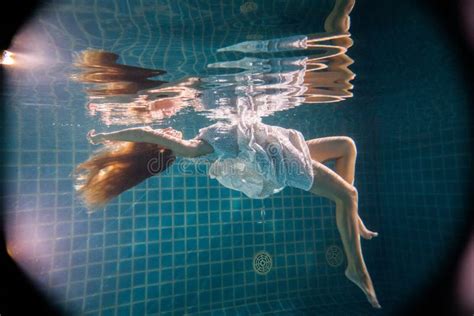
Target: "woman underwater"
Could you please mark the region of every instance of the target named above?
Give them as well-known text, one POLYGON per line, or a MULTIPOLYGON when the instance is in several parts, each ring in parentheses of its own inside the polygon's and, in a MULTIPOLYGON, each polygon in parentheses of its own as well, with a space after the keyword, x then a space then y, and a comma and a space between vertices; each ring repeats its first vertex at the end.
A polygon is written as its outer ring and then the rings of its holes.
MULTIPOLYGON (((182 138, 182 133, 171 128, 155 129, 148 127, 136 127, 108 133, 97 133, 93 130, 89 132, 88 139, 93 144, 103 143, 105 146, 86 161, 78 165, 75 175, 77 182, 76 190, 90 208, 101 207, 116 196, 146 179, 165 170, 179 157, 210 161, 209 175, 217 180, 226 187, 240 191, 252 198, 265 198, 289 186, 299 188, 330 199, 336 203, 336 221, 348 263, 344 275, 363 291, 367 299, 374 308, 380 308, 372 281, 364 261, 359 236, 369 240, 378 235, 365 227, 358 213, 358 192, 354 185, 355 165, 357 153, 355 143, 351 138, 343 136, 318 138, 306 141, 301 133, 295 130, 263 124, 258 117, 246 114, 246 107, 240 113, 239 119, 229 123, 220 122, 202 129, 194 138, 186 140, 182 138), (335 160, 335 172, 323 164, 330 160, 335 160)), ((354 4, 354 0, 337 0, 334 9, 326 20, 325 27, 328 34, 336 34, 334 40, 339 41, 346 46, 352 44, 346 35, 349 28, 349 14, 354 4)), ((134 91, 136 86, 126 84, 126 91, 134 91)), ((351 61, 340 59, 340 64, 348 65, 351 61)), ((151 83, 146 80, 140 80, 146 87, 151 83)), ((353 76, 348 71, 348 77, 353 76)))
POLYGON ((328 137, 305 141, 301 133, 295 130, 266 125, 257 120, 244 119, 234 124, 217 123, 201 130, 194 139, 184 140, 180 132, 169 128, 155 130, 149 127, 130 128, 110 133, 100 133, 90 132, 88 137, 92 144, 105 143, 106 147, 77 167, 78 193, 90 208, 101 206, 114 197, 151 176, 160 173, 170 166, 176 157, 208 159, 212 162, 209 171, 210 176, 216 178, 224 186, 244 192, 248 196, 254 198, 264 198, 288 186, 299 188, 330 199, 336 203, 336 220, 348 262, 345 272, 346 277, 360 287, 373 307, 380 308, 373 285, 363 258, 359 236, 369 240, 378 234, 367 229, 358 215, 358 191, 353 185, 357 152, 354 142, 348 137, 328 137), (335 172, 322 163, 335 158, 335 172))

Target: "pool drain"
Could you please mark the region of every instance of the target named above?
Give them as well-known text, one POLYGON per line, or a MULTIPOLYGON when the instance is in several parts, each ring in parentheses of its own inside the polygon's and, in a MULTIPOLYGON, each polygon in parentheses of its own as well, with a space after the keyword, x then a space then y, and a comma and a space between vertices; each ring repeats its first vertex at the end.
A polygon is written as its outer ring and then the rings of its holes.
POLYGON ((341 265, 343 261, 343 253, 341 248, 335 245, 334 245, 327 247, 326 254, 326 260, 329 265, 333 267, 337 267, 341 265))
POLYGON ((240 12, 243 14, 248 14, 254 12, 258 10, 258 4, 252 1, 247 1, 249 2, 246 2, 240 6, 240 12))
POLYGON ((255 272, 261 275, 265 275, 269 273, 272 267, 272 259, 269 253, 265 251, 261 251, 256 254, 255 255, 253 259, 253 267, 255 272))

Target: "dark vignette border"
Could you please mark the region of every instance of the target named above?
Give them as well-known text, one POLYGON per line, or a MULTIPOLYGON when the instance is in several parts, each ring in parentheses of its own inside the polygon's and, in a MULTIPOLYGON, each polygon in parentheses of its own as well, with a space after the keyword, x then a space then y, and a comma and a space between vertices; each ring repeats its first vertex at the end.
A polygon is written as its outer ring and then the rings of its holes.
MULTIPOLYGON (((472 181, 468 190, 465 205, 470 208, 465 223, 465 227, 462 227, 464 239, 459 241, 457 245, 452 248, 451 260, 446 260, 440 270, 439 277, 426 286, 412 301, 399 308, 394 315, 469 315, 471 311, 461 310, 456 303, 455 291, 457 272, 462 255, 467 246, 474 222, 474 195, 469 193, 474 192, 474 181, 472 181)), ((44 295, 33 284, 29 278, 7 254, 3 218, 3 211, 0 215, 0 260, 1 264, 0 273, 0 314, 5 316, 30 314, 32 310, 37 315, 61 315, 60 311, 53 307, 44 295)), ((417 0, 421 10, 425 11, 430 14, 435 21, 440 24, 443 34, 451 40, 454 52, 460 61, 459 66, 463 68, 467 92, 473 101, 473 91, 468 85, 474 81, 473 70, 473 52, 469 43, 468 33, 464 28, 462 17, 474 19, 470 14, 462 14, 464 1, 460 0, 417 0)), ((37 9, 47 1, 35 0, 11 1, 8 9, 0 10, 0 50, 7 49, 14 35, 28 19, 32 17, 37 9)), ((4 128, 5 110, 3 97, 4 79, 3 69, 0 65, 0 134, 2 138, 0 144, 4 144, 4 137, 8 136, 4 128)), ((0 212, 6 207, 2 198, 4 188, 0 188, 0 212)), ((0 166, 4 165, 4 156, 0 147, 0 166)), ((472 180, 474 178, 474 165, 470 170, 472 180)), ((474 128, 472 128, 470 139, 474 139, 474 128)), ((3 180, 4 170, 0 170, 0 176, 3 180)), ((472 142, 470 147, 474 148, 472 142)), ((474 117, 474 113, 470 116, 474 117)))

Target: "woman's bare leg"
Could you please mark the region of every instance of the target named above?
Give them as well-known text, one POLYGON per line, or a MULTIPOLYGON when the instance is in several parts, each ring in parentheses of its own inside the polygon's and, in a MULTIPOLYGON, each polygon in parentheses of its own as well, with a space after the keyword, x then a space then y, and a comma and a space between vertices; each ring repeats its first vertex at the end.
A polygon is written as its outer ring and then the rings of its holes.
POLYGON ((343 244, 348 263, 345 273, 346 277, 353 282, 362 290, 373 307, 380 308, 371 279, 365 264, 362 253, 359 234, 358 211, 358 194, 356 189, 336 173, 326 166, 316 161, 313 161, 314 179, 314 184, 310 191, 314 194, 329 198, 336 203, 336 219, 337 225, 343 244))
POLYGON ((349 15, 354 7, 355 0, 336 0, 335 5, 333 9, 326 19, 324 25, 325 31, 330 32, 348 32, 350 27, 350 19, 349 15))
MULTIPOLYGON (((335 172, 351 185, 353 185, 355 176, 355 166, 357 154, 355 143, 351 138, 343 136, 338 136, 336 137, 327 137, 314 139, 307 141, 310 152, 311 158, 321 163, 335 159, 335 172)), ((367 229, 360 217, 358 214, 359 229, 361 236, 365 239, 371 239, 379 235, 377 232, 373 232, 367 229)))

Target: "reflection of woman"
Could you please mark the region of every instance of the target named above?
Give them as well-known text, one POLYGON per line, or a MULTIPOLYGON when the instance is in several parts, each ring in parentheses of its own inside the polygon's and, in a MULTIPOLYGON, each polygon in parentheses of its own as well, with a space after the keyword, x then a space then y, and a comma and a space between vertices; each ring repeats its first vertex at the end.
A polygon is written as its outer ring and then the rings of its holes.
POLYGON ((352 43, 349 32, 349 16, 355 0, 337 0, 334 7, 324 23, 325 32, 308 35, 299 35, 283 38, 258 41, 248 41, 219 49, 218 52, 236 51, 244 53, 266 53, 305 50, 313 54, 308 56, 260 58, 248 57, 236 61, 216 62, 207 66, 211 68, 234 69, 243 69, 243 72, 210 76, 202 78, 190 77, 171 83, 148 79, 151 77, 164 74, 163 70, 155 70, 129 66, 116 63, 118 56, 113 53, 103 51, 87 50, 77 56, 75 66, 81 71, 72 77, 81 82, 95 84, 94 88, 86 90, 93 101, 88 107, 91 115, 100 114, 102 121, 108 125, 149 124, 174 115, 184 107, 190 106, 197 110, 206 110, 209 117, 220 118, 227 117, 228 111, 233 112, 242 99, 242 91, 250 92, 245 96, 254 111, 261 116, 269 115, 275 112, 292 108, 304 103, 323 103, 338 102, 352 96, 350 81, 356 76, 347 68, 354 61, 345 54, 352 43), (224 106, 228 110, 222 116, 224 106))
POLYGON ((202 107, 200 101, 197 97, 198 92, 191 87, 198 79, 190 77, 182 80, 168 87, 165 83, 162 87, 154 89, 147 90, 147 94, 140 95, 131 102, 105 102, 108 98, 91 103, 87 107, 91 115, 99 113, 103 122, 107 125, 121 125, 148 124, 171 117, 184 108, 190 105, 198 111, 202 107))
POLYGON ((378 234, 366 229, 358 214, 358 193, 353 184, 355 167, 356 149, 353 141, 347 137, 331 137, 305 141, 301 133, 295 130, 266 125, 258 121, 242 120, 234 124, 217 123, 201 130, 194 139, 184 140, 181 133, 172 129, 130 128, 115 132, 96 134, 92 130, 89 134, 90 141, 95 144, 104 143, 106 147, 78 166, 76 171, 77 191, 89 207, 97 207, 105 204, 114 197, 151 176, 159 173, 171 165, 176 157, 183 157, 205 159, 212 163, 209 169, 209 174, 225 186, 240 191, 253 198, 264 198, 289 186, 300 188, 331 199, 336 203, 336 214, 337 224, 348 260, 348 266, 345 272, 346 276, 363 290, 372 306, 379 307, 375 292, 363 258, 359 236, 369 240, 378 234), (336 159, 336 172, 325 166, 324 161, 336 159))
MULTIPOLYGON (((295 77, 299 83, 301 93, 292 96, 304 96, 303 103, 323 103, 338 102, 352 96, 351 90, 353 85, 349 82, 356 76, 347 68, 354 62, 346 53, 353 43, 349 32, 350 24, 349 15, 356 0, 336 0, 334 7, 326 19, 324 26, 325 32, 308 35, 299 35, 261 41, 257 40, 244 42, 219 49, 218 52, 260 53, 260 54, 302 50, 307 50, 315 53, 299 60, 297 64, 300 68, 299 75, 303 80, 295 77)), ((274 58, 272 59, 261 59, 259 63, 263 61, 267 63, 271 60, 281 60, 294 61, 290 58, 274 58)), ((289 74, 281 74, 286 78, 289 74)), ((230 64, 226 62, 220 64, 230 64)))
POLYGON ((198 79, 193 77, 188 77, 172 83, 148 78, 161 75, 167 73, 162 70, 155 70, 119 64, 117 62, 119 56, 111 52, 88 49, 77 55, 74 64, 78 72, 72 75, 72 79, 88 84, 92 84, 93 88, 85 89, 92 102, 87 105, 90 115, 100 114, 102 121, 107 125, 117 125, 148 124, 172 116, 188 105, 200 110, 200 104, 197 98, 198 91, 193 87, 198 79))
POLYGON ((141 90, 162 85, 165 81, 154 81, 147 78, 165 74, 167 72, 160 70, 156 70, 119 64, 117 62, 119 55, 110 52, 94 50, 86 50, 76 56, 74 65, 81 71, 71 77, 74 79, 86 83, 92 83, 96 85, 96 88, 86 90, 89 95, 94 96, 125 95, 130 94, 134 94, 141 90))

